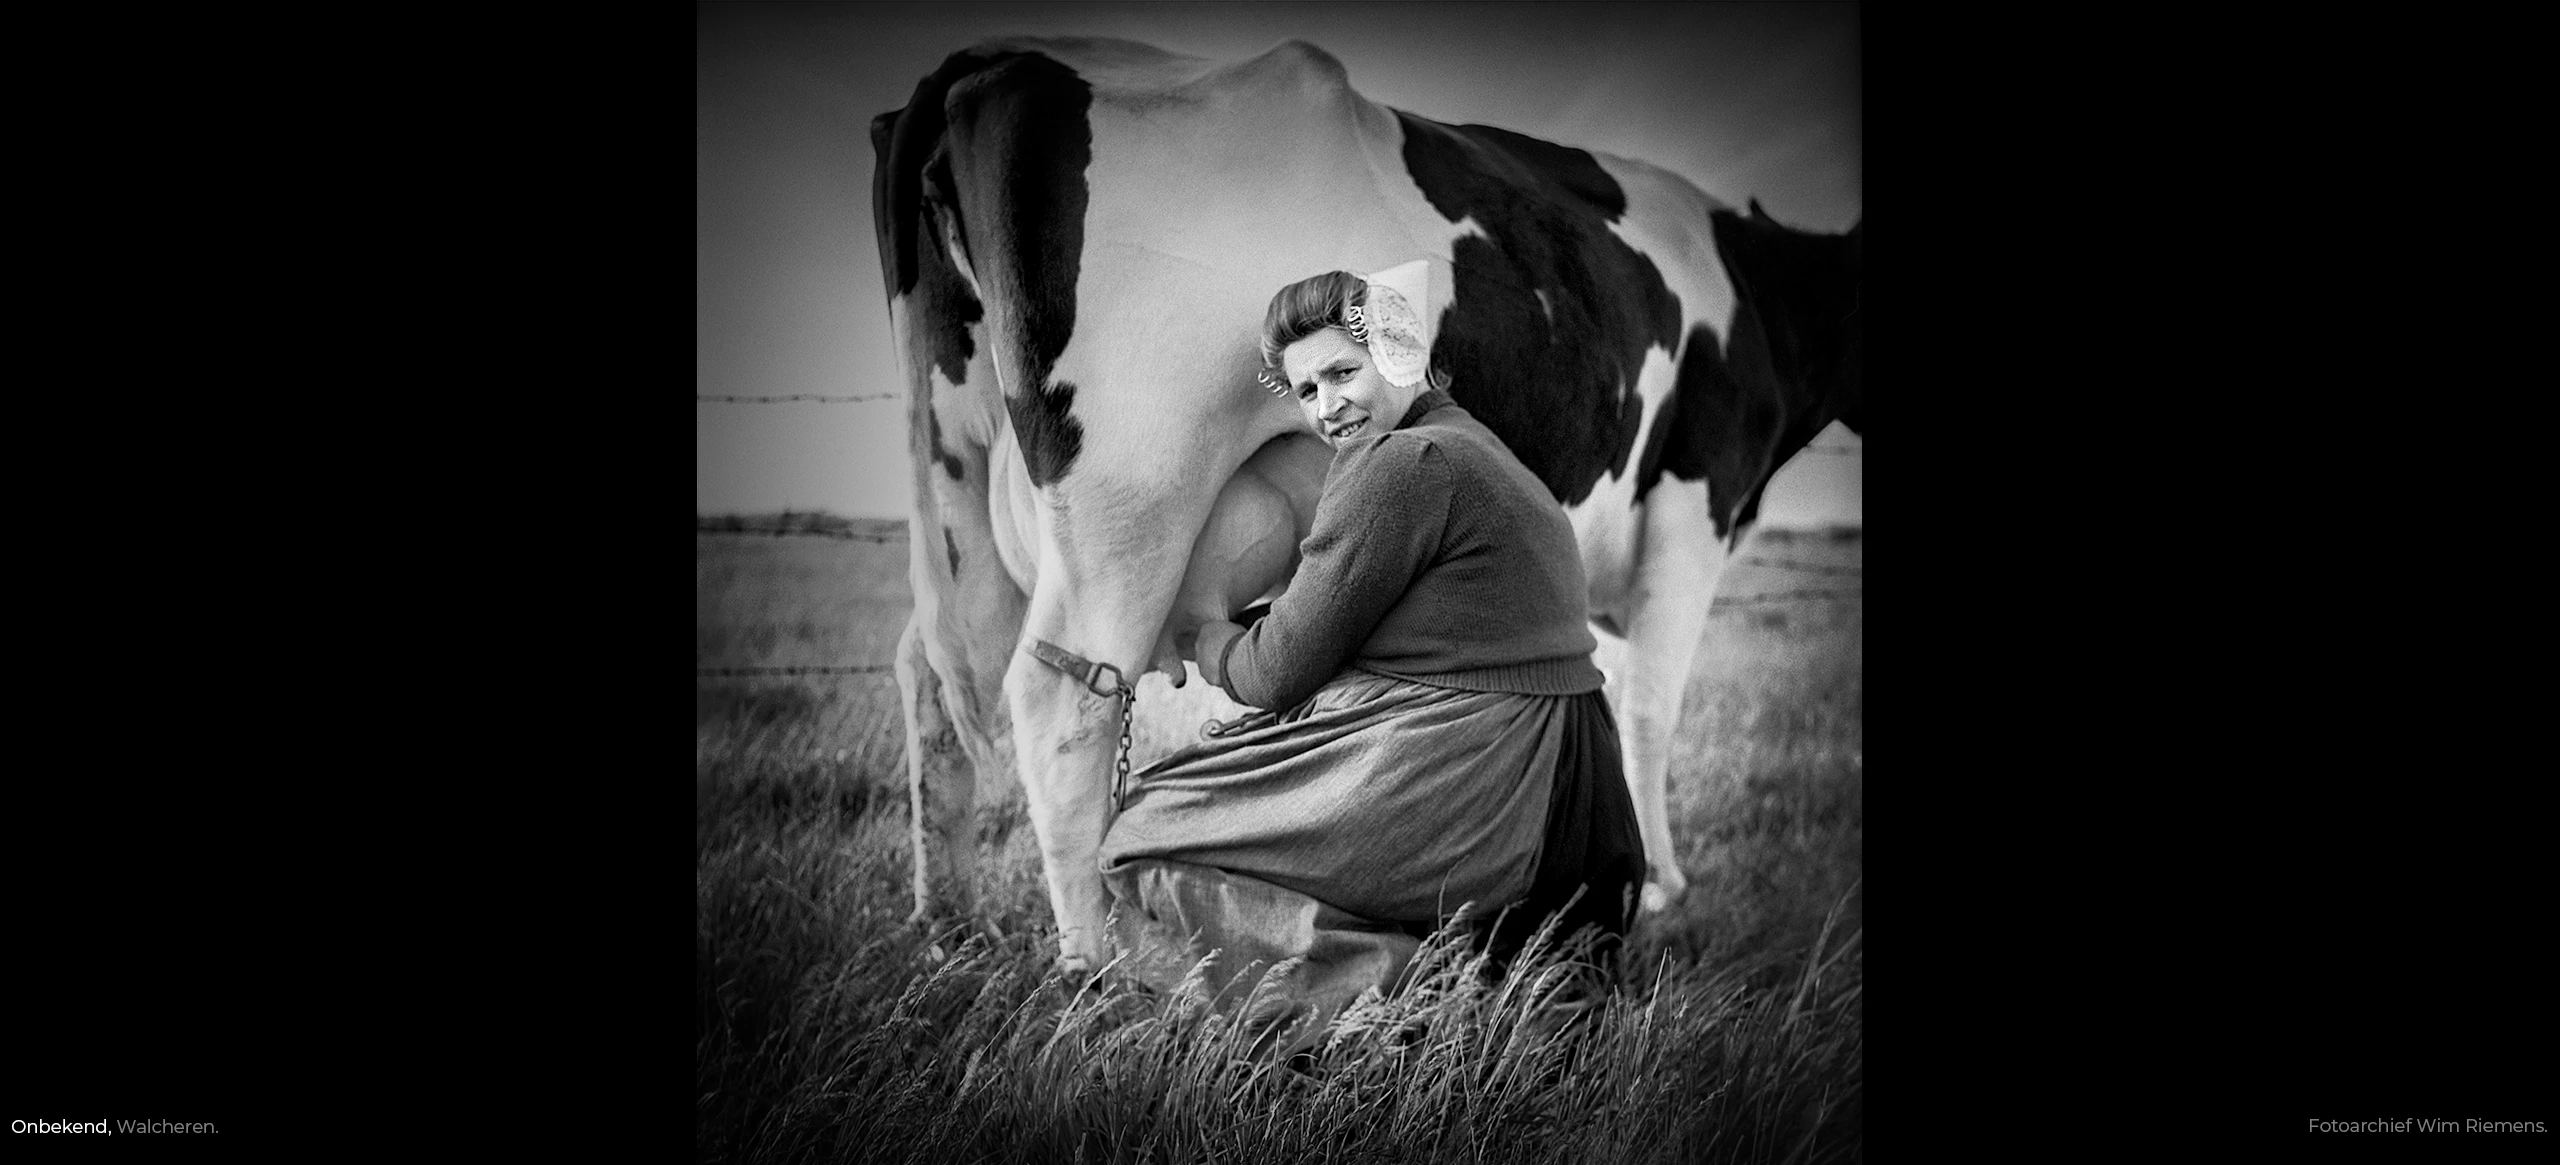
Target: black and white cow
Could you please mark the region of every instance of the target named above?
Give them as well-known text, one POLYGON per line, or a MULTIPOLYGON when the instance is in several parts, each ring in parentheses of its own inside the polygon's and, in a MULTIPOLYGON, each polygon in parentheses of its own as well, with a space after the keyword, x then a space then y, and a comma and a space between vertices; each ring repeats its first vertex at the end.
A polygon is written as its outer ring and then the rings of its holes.
POLYGON ((1120 704, 1022 650, 1039 639, 1135 676, 1168 662, 1168 630, 1223 616, 1285 583, 1330 458, 1292 403, 1258 386, 1256 336, 1268 297, 1285 284, 1328 269, 1368 272, 1427 258, 1435 361, 1454 375, 1454 397, 1504 439, 1568 511, 1584 557, 1592 622, 1630 645, 1612 693, 1649 860, 1648 907, 1683 889, 1665 817, 1666 752, 1719 569, 1753 523, 1761 490, 1785 460, 1832 420, 1861 425, 1860 234, 1810 235, 1728 207, 1666 170, 1484 126, 1440 124, 1365 100, 1330 55, 1296 40, 1239 64, 1206 61, 1119 41, 1014 39, 960 51, 919 83, 908 106, 875 119, 875 225, 909 404, 915 484, 910 544, 914 612, 898 653, 914 796, 917 911, 972 907, 974 770, 1016 764, 1038 838, 1065 964, 1103 960, 1105 890, 1096 867, 1120 730, 1120 704))

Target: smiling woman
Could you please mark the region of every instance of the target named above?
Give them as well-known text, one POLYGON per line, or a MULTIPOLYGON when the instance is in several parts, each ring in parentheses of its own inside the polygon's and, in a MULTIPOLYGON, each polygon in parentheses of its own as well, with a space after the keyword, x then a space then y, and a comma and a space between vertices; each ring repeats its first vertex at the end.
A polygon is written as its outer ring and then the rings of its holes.
POLYGON ((1336 448, 1367 431, 1372 417, 1400 417, 1417 397, 1420 384, 1399 386, 1385 380, 1360 344, 1338 331, 1327 330, 1290 344, 1282 360, 1299 403, 1317 432, 1336 448))
POLYGON ((1428 261, 1417 260, 1365 278, 1341 270, 1315 276, 1282 289, 1267 310, 1261 343, 1263 360, 1284 373, 1277 381, 1266 368, 1262 380, 1275 394, 1294 395, 1314 431, 1338 448, 1344 439, 1381 430, 1375 421, 1402 416, 1425 385, 1445 391, 1449 385, 1445 371, 1426 367, 1429 349, 1420 312, 1427 303, 1428 261))
POLYGON ((1107 831, 1101 856, 1125 967, 1160 990, 1180 989, 1193 965, 1214 954, 1204 988, 1251 987, 1256 969, 1298 960, 1284 985, 1292 1001, 1327 1016, 1369 988, 1391 988, 1416 952, 1416 938, 1471 903, 1479 920, 1512 909, 1485 937, 1504 958, 1549 914, 1561 915, 1558 933, 1620 934, 1645 862, 1584 609, 1585 580, 1569 523, 1536 477, 1426 373, 1425 266, 1412 263, 1371 279, 1334 271, 1284 288, 1267 313, 1263 346, 1284 372, 1263 382, 1295 399, 1336 452, 1294 582, 1251 627, 1213 620, 1182 638, 1206 679, 1261 712, 1135 773, 1127 806, 1107 831))

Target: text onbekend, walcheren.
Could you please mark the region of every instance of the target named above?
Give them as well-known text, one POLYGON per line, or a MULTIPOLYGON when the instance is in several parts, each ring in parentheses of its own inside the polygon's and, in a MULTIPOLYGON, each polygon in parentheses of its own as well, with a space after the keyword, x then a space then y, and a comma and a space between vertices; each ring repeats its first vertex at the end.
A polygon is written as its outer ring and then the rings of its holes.
POLYGON ((10 1131, 14 1134, 182 1134, 186 1133, 219 1134, 216 1125, 208 1122, 177 1122, 162 1120, 73 1121, 11 1120, 10 1131))

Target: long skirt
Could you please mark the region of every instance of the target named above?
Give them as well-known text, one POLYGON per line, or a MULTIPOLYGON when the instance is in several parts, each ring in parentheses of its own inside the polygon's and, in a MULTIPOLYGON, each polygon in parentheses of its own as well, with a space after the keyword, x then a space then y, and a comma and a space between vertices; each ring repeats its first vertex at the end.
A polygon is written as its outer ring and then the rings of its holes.
POLYGON ((1200 990, 1222 1000, 1240 998, 1283 960, 1299 960, 1277 982, 1284 1001, 1330 1016, 1370 987, 1392 991, 1425 933, 1470 903, 1469 918, 1502 923, 1483 931, 1501 958, 1559 909, 1559 935, 1594 925, 1606 936, 1621 935, 1645 866, 1642 846, 1621 767, 1616 729, 1603 695, 1542 696, 1462 691, 1348 670, 1286 714, 1257 716, 1223 736, 1186 747, 1133 774, 1128 802, 1107 833, 1101 856, 1124 971, 1160 990, 1200 990))

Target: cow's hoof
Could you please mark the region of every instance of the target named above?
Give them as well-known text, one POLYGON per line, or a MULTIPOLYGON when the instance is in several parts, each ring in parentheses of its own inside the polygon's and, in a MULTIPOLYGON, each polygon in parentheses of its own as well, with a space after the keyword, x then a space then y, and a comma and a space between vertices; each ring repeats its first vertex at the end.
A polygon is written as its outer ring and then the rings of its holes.
POLYGON ((908 914, 905 924, 910 930, 929 935, 949 929, 971 918, 971 912, 956 909, 947 903, 939 906, 918 906, 908 914))

